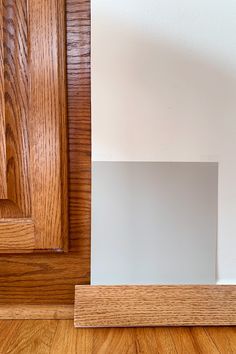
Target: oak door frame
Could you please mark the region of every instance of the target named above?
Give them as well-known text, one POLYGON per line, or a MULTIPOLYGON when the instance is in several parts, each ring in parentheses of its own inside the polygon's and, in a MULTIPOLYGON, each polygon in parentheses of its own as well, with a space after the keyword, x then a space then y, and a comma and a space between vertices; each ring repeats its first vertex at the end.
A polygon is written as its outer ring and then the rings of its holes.
POLYGON ((68 158, 69 166, 68 170, 69 218, 69 237, 68 252, 41 253, 21 254, 0 254, 0 317, 9 316, 20 316, 19 308, 24 318, 32 316, 36 317, 48 310, 49 316, 73 317, 74 293, 75 284, 90 284, 90 221, 91 207, 90 203, 91 193, 91 130, 90 87, 90 0, 65 0, 66 8, 67 56, 67 79, 68 135, 68 158))
POLYGON ((0 253, 15 253, 32 252, 41 250, 50 252, 67 251, 68 232, 67 227, 67 140, 65 48, 65 13, 64 0, 33 1, 19 0, 0 0, 0 253))

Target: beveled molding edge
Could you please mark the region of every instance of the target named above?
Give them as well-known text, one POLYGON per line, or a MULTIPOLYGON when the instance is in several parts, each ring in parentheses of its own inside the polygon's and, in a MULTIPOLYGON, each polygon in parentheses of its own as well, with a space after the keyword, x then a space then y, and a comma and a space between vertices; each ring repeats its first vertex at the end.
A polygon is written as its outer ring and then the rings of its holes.
POLYGON ((102 327, 143 327, 166 326, 229 326, 236 325, 236 285, 198 285, 192 286, 188 285, 178 286, 150 285, 145 286, 141 285, 113 286, 97 286, 79 285, 75 287, 75 314, 74 321, 75 327, 81 328, 102 327))
POLYGON ((74 305, 70 305, 50 304, 42 305, 38 304, 36 305, 32 304, 22 305, 14 305, 2 304, 0 307, 0 320, 10 320, 17 319, 28 320, 26 319, 37 320, 58 319, 62 320, 73 319, 74 317, 74 305))

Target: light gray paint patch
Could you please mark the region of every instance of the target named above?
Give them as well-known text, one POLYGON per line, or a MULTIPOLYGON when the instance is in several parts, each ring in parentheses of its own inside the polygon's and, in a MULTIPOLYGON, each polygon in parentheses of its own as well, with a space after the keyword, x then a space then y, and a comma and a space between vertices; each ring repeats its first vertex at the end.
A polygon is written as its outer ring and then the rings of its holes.
POLYGON ((210 163, 116 162, 93 162, 92 218, 92 284, 214 284, 216 280, 216 252, 217 230, 218 190, 218 163, 210 163))

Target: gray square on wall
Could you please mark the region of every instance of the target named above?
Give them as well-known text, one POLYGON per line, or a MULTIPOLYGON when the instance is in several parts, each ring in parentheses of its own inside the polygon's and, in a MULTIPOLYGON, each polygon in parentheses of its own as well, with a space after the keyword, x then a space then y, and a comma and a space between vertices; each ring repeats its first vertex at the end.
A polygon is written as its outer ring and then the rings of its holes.
POLYGON ((144 162, 93 162, 92 199, 92 285, 136 284, 216 284, 216 255, 217 233, 218 197, 218 163, 144 162))

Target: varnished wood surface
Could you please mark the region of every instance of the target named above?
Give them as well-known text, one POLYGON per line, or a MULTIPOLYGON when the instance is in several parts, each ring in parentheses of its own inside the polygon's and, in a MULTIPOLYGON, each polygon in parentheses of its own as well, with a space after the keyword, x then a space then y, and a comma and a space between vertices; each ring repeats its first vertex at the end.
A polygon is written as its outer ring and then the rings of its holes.
POLYGON ((1 257, 0 280, 0 304, 18 304, 22 305, 27 304, 74 304, 74 288, 76 283, 83 283, 89 280, 89 275, 86 262, 84 262, 83 253, 59 254, 12 255, 1 257))
POLYGON ((18 320, 13 321, 0 321, 0 353, 31 354, 38 354, 42 353, 47 354, 108 354, 112 353, 117 354, 186 354, 234 354, 236 351, 236 327, 223 327, 219 328, 215 327, 171 328, 132 328, 126 329, 122 328, 102 329, 74 329, 72 320, 43 320, 39 321, 33 320, 26 321, 18 320))
POLYGON ((87 267, 88 273, 90 272, 90 250, 91 216, 91 110, 90 65, 90 0, 67 0, 67 71, 68 93, 68 118, 69 140, 69 216, 70 252, 75 252, 82 251, 82 256, 87 267))
POLYGON ((0 31, 1 41, 0 54, 1 60, 0 87, 0 101, 1 105, 0 122, 0 158, 0 180, 1 186, 0 215, 1 229, 0 252, 32 252, 41 250, 54 252, 60 250, 67 251, 68 239, 67 224, 68 220, 67 209, 67 150, 66 75, 65 12, 65 0, 30 1, 24 0, 0 0, 0 31), (29 237, 29 224, 23 225, 25 218, 31 219, 31 241, 29 237), (15 228, 10 220, 19 217, 18 221, 14 220, 15 228), (21 228, 18 234, 16 226, 20 223, 21 228))
POLYGON ((13 219, 5 219, 5 221, 0 222, 0 252, 4 250, 7 251, 23 250, 28 251, 32 251, 35 247, 35 241, 34 224, 32 220, 22 219, 15 220, 13 219))
POLYGON ((0 199, 7 199, 7 192, 6 169, 6 147, 5 124, 5 99, 4 94, 5 90, 4 75, 4 39, 3 20, 3 16, 1 16, 3 12, 3 0, 0 0, 0 141, 0 195, 0 199))
POLYGON ((65 103, 66 97, 65 76, 65 44, 62 40, 63 36, 59 32, 65 32, 62 19, 65 15, 65 0, 49 0, 45 1, 31 0, 28 4, 30 43, 30 85, 29 98, 30 108, 29 115, 31 159, 30 164, 30 173, 32 181, 32 217, 35 223, 36 249, 63 249, 67 235, 62 232, 67 222, 66 205, 65 201, 67 196, 63 193, 62 188, 66 184, 64 168, 67 164, 67 158, 64 152, 65 136, 67 137, 65 103))
POLYGON ((30 132, 29 121, 29 56, 29 35, 27 1, 23 0, 16 1, 12 0, 3 0, 3 11, 2 11, 4 35, 3 39, 4 47, 4 87, 5 109, 5 125, 6 147, 7 177, 7 198, 15 203, 23 213, 24 217, 31 217, 31 203, 30 186, 29 157, 30 147, 29 136, 30 132))
POLYGON ((142 286, 133 286, 76 286, 75 293, 75 326, 80 327, 133 327, 156 326, 179 326, 210 325, 236 325, 236 286, 160 286, 156 285, 142 286))
POLYGON ((44 319, 73 319, 74 315, 74 305, 54 305, 52 304, 48 305, 44 305, 40 304, 41 305, 0 305, 0 319, 8 320, 9 319, 44 319))
POLYGON ((69 161, 69 254, 52 254, 0 255, 0 304, 74 304, 74 285, 79 284, 89 284, 90 278, 90 206, 91 154, 90 104, 90 2, 86 0, 66 0, 67 10, 67 61, 68 109, 69 161))

